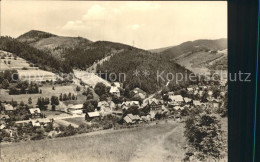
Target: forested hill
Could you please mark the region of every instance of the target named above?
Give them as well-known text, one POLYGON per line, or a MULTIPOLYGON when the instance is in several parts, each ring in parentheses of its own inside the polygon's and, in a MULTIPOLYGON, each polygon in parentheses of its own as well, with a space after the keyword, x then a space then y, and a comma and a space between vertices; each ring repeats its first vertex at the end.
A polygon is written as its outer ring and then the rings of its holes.
POLYGON ((58 35, 56 35, 49 33, 41 31, 36 30, 32 30, 28 32, 23 34, 17 38, 18 41, 28 43, 32 43, 43 39, 52 37, 56 37, 58 35))
POLYGON ((79 37, 67 37, 59 36, 45 32, 33 30, 22 35, 17 38, 18 41, 26 43, 32 47, 36 48, 42 52, 50 54, 54 57, 63 62, 66 62, 66 65, 71 68, 76 68, 85 69, 91 66, 96 62, 104 58, 105 57, 113 54, 123 50, 134 49, 144 51, 124 44, 106 41, 100 41, 92 42, 85 38, 79 37))
MULTIPOLYGON (((175 58, 183 54, 191 52, 194 53, 198 51, 205 50, 222 50, 227 48, 227 39, 223 38, 223 39, 210 40, 204 39, 192 41, 185 42, 179 45, 171 47, 165 48, 165 50, 159 50, 161 55, 164 57, 171 59, 171 58, 175 58)), ((158 51, 158 50, 154 49, 153 51, 158 51)))
POLYGON ((44 52, 33 47, 25 43, 20 42, 10 37, 0 37, 0 50, 2 50, 10 52, 24 59, 33 63, 40 68, 46 70, 56 72, 64 72, 69 73, 67 72, 72 72, 72 67, 71 67, 66 63, 54 57, 49 53, 44 52))
MULTIPOLYGON (((159 90, 168 83, 166 74, 170 73, 175 76, 176 73, 180 73, 184 75, 190 73, 190 71, 168 59, 163 58, 157 54, 151 54, 150 52, 137 50, 138 49, 127 50, 124 52, 113 56, 107 61, 97 67, 97 72, 107 73, 103 75, 101 77, 106 78, 106 74, 109 76, 109 74, 115 73, 117 77, 117 81, 119 81, 119 75, 121 83, 124 81, 124 86, 129 88, 131 90, 138 87, 145 91, 149 93, 153 93, 159 90), (157 73, 161 75, 163 79, 157 79, 157 73), (125 81, 123 79, 123 72, 126 77, 125 81)), ((184 80, 179 82, 179 84, 185 84, 184 80)), ((175 80, 174 78, 171 85, 175 85, 175 80)), ((114 79, 113 77, 109 78, 106 79, 114 79)), ((185 82, 188 83, 189 81, 185 82)))
POLYGON ((64 53, 64 50, 70 48, 82 47, 86 47, 93 42, 85 38, 79 37, 70 37, 60 36, 46 32, 36 30, 32 30, 28 32, 23 34, 17 38, 18 41, 26 43, 40 50, 49 52, 50 53, 54 56, 58 58, 62 58, 64 53))

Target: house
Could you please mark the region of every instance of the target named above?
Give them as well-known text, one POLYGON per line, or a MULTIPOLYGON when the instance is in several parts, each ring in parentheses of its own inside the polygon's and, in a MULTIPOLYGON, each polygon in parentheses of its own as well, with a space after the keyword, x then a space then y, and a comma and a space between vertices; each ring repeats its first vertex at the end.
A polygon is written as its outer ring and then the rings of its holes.
POLYGON ((128 115, 124 117, 123 120, 125 123, 130 124, 134 123, 134 122, 128 115))
POLYGON ((78 104, 76 105, 69 105, 67 109, 67 112, 73 115, 74 114, 80 115, 83 114, 83 104, 78 104))
POLYGON ((173 95, 169 96, 169 97, 171 101, 169 103, 170 106, 174 106, 181 105, 184 101, 182 96, 180 95, 173 95))
POLYGON ((32 120, 30 121, 33 127, 42 127, 40 126, 45 127, 48 125, 48 124, 53 122, 53 120, 48 118, 40 118, 42 119, 32 120))
POLYGON ((122 87, 120 82, 114 82, 114 86, 118 87, 116 88, 121 88, 122 87))
POLYGON ((85 118, 87 121, 91 121, 91 120, 96 118, 100 118, 100 116, 101 116, 99 112, 95 111, 97 112, 90 112, 86 113, 85 118))
POLYGON ((196 100, 193 100, 193 105, 196 106, 201 106, 202 105, 200 101, 196 100))
POLYGON ((6 125, 5 124, 1 124, 0 126, 0 130, 4 129, 5 127, 6 129, 6 125))
POLYGON ((175 105, 174 110, 178 111, 182 109, 181 108, 180 106, 176 106, 175 105))
POLYGON ((115 103, 112 101, 100 101, 99 103, 98 101, 98 106, 97 107, 98 111, 105 112, 109 112, 113 111, 116 107, 115 103))
POLYGON ((122 119, 128 124, 130 124, 135 123, 141 120, 141 119, 138 115, 128 114, 122 119))
POLYGON ((187 88, 188 93, 189 92, 193 92, 193 88, 187 88))
POLYGON ((144 107, 147 105, 150 107, 150 110, 161 110, 163 104, 163 100, 159 100, 154 98, 150 99, 149 99, 147 104, 145 102, 143 106, 144 107))
POLYGON ((7 122, 6 121, 10 120, 10 117, 7 115, 3 115, 5 114, 1 115, 0 116, 1 121, 7 122))
POLYGON ((115 95, 119 97, 120 97, 120 89, 119 91, 118 87, 114 86, 111 86, 109 93, 113 95, 115 95))
POLYGON ((32 122, 30 121, 32 120, 25 120, 21 121, 16 121, 15 124, 17 126, 24 126, 32 122))
POLYGON ((4 107, 5 111, 9 112, 14 111, 14 107, 13 106, 9 104, 5 104, 4 107))
POLYGON ((134 97, 138 97, 138 95, 141 99, 145 99, 146 97, 146 92, 145 92, 141 89, 137 87, 138 88, 136 88, 132 90, 134 93, 135 94, 134 97))
POLYGON ((190 104, 192 100, 193 99, 187 98, 189 97, 184 97, 183 99, 186 104, 190 104))
POLYGON ((220 104, 218 101, 214 100, 210 103, 212 103, 213 108, 219 108, 220 104))
POLYGON ((140 106, 140 105, 139 101, 126 101, 121 104, 121 108, 124 110, 126 110, 132 106, 135 106, 139 108, 140 106))
POLYGON ((31 113, 32 118, 40 117, 41 113, 41 112, 39 108, 31 108, 30 110, 29 108, 30 115, 31 113))
POLYGON ((200 90, 206 90, 207 88, 207 86, 200 86, 200 88, 199 86, 200 90))

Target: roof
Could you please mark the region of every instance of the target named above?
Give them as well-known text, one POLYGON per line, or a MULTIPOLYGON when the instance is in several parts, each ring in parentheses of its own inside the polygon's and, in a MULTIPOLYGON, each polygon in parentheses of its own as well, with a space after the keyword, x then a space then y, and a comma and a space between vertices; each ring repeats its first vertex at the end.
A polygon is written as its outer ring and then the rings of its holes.
POLYGON ((11 118, 7 115, 0 115, 1 117, 1 119, 9 119, 11 118))
POLYGON ((127 116, 126 116, 122 119, 127 123, 132 123, 134 121, 130 120, 132 119, 127 116))
POLYGON ((33 108, 29 109, 29 110, 31 114, 36 113, 41 113, 41 112, 39 108, 33 108))
POLYGON ((10 111, 14 110, 14 107, 12 105, 8 104, 4 105, 6 111, 10 111))
POLYGON ((83 104, 76 104, 78 105, 69 106, 70 109, 79 109, 83 108, 83 104))
POLYGON ((187 102, 191 102, 192 100, 192 99, 185 97, 184 96, 184 100, 187 104, 187 102))
POLYGON ((180 110, 182 108, 179 106, 175 106, 174 109, 176 110, 180 110))
POLYGON ((134 105, 139 106, 139 101, 126 101, 122 103, 122 106, 125 106, 123 105, 128 106, 133 106, 134 105))
POLYGON ((178 102, 182 102, 183 101, 183 97, 180 95, 172 95, 168 97, 173 101, 178 102))
POLYGON ((24 123, 28 123, 32 120, 23 120, 22 121, 18 121, 14 122, 17 124, 24 123))
POLYGON ((121 84, 118 82, 114 82, 114 85, 117 87, 121 87, 121 84))
POLYGON ((111 86, 110 93, 120 93, 120 92, 118 88, 118 87, 115 86, 111 86))
POLYGON ((134 89, 133 88, 133 92, 136 93, 146 94, 146 92, 141 89, 137 87, 134 89))
POLYGON ((187 88, 188 91, 193 91, 193 88, 187 88))
POLYGON ((200 106, 201 104, 201 102, 197 100, 194 100, 193 103, 195 106, 200 106))
POLYGON ((129 114, 127 115, 131 120, 135 120, 135 118, 133 114, 129 114))
POLYGON ((89 112, 88 115, 90 117, 96 117, 100 116, 100 113, 98 112, 89 112))
POLYGON ((138 115, 134 115, 135 120, 141 120, 141 119, 138 115))
POLYGON ((0 129, 4 129, 6 127, 3 123, 1 126, 0 124, 0 129))

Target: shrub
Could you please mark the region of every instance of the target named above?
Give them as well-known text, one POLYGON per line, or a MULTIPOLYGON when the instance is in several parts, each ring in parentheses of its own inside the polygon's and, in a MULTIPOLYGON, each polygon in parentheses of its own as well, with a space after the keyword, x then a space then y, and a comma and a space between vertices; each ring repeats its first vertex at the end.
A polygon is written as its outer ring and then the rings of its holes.
POLYGON ((187 140, 191 150, 189 150, 186 154, 186 159, 188 159, 192 156, 193 156, 200 160, 204 160, 208 158, 219 159, 221 155, 222 151, 223 144, 221 126, 219 122, 216 118, 216 117, 211 114, 209 114, 205 112, 201 113, 192 113, 186 121, 185 124, 185 130, 184 134, 187 140))

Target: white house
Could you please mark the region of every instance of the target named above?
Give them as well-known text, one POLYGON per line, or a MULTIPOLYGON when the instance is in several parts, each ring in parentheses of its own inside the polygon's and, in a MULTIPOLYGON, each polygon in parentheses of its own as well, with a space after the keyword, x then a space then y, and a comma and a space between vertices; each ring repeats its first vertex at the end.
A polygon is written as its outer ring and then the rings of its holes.
POLYGON ((120 97, 120 89, 119 91, 118 87, 114 86, 111 86, 111 88, 109 92, 111 92, 109 93, 117 96, 120 97))

